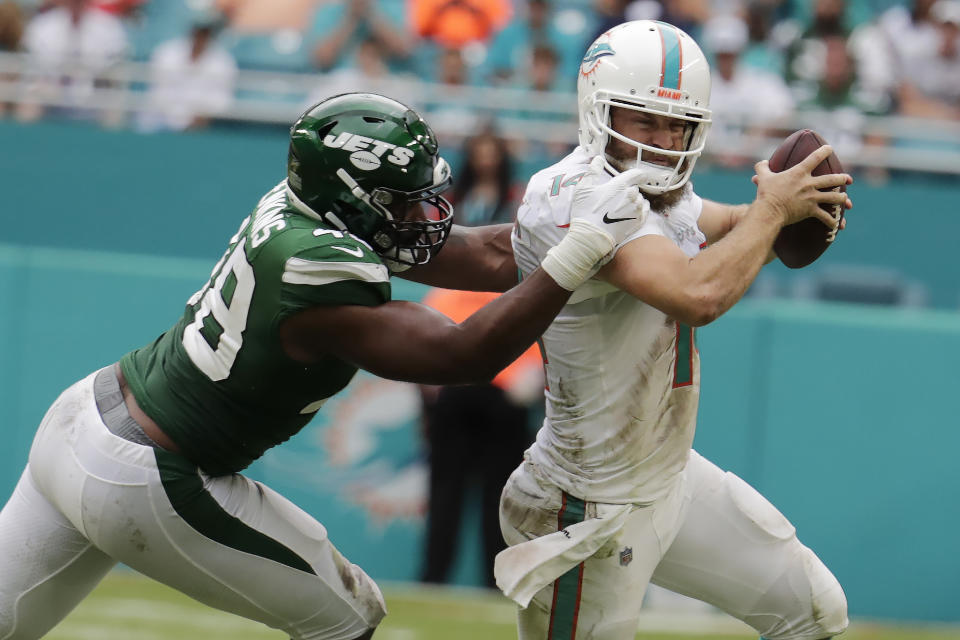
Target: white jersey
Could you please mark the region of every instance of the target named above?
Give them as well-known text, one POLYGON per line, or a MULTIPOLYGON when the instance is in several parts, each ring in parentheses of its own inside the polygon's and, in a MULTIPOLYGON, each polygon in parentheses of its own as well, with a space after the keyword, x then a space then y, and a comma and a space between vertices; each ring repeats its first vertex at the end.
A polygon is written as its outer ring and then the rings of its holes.
MULTIPOLYGON (((577 290, 544 334, 541 342, 546 370, 546 419, 527 455, 549 480, 569 494, 590 502, 641 503, 660 498, 686 463, 694 437, 699 391, 699 358, 694 342, 694 328, 678 323, 658 310, 604 282, 592 279, 577 290)), ((569 227, 573 188, 588 168, 590 158, 580 146, 560 162, 532 176, 519 211, 513 237, 514 256, 524 278, 539 266, 548 249, 560 242, 569 227)), ((667 212, 650 211, 644 225, 621 245, 646 235, 661 235, 675 242, 689 257, 697 254, 706 241, 697 224, 703 201, 688 188, 688 195, 667 212)))

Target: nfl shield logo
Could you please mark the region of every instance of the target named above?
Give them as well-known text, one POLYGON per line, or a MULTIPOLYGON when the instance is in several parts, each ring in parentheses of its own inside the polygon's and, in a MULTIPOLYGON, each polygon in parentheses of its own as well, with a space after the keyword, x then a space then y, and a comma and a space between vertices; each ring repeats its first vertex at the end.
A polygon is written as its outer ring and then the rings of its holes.
POLYGON ((632 560, 632 547, 626 547, 619 553, 620 565, 623 566, 627 566, 632 560))

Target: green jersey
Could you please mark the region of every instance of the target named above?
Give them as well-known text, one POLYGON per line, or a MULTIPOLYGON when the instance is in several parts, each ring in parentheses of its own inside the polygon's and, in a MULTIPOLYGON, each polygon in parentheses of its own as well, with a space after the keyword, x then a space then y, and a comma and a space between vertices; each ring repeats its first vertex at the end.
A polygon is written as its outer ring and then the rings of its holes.
POLYGON ((329 228, 314 212, 300 208, 288 196, 284 181, 262 198, 255 211, 245 220, 205 285, 188 300, 185 312, 178 323, 152 343, 121 358, 122 371, 139 405, 180 448, 181 453, 212 476, 242 470, 272 446, 285 441, 307 424, 326 399, 345 387, 357 371, 355 366, 330 355, 310 366, 292 359, 282 349, 278 327, 286 317, 312 307, 335 305, 378 305, 390 300, 389 272, 372 248, 356 236, 329 228))

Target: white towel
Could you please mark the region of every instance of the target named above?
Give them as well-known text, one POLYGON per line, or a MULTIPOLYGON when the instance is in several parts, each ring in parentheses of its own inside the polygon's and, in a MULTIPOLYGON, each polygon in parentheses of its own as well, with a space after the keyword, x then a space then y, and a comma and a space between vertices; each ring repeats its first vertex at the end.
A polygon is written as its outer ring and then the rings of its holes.
POLYGON ((537 592, 595 553, 612 537, 622 529, 634 505, 598 504, 596 517, 569 526, 561 530, 508 548, 496 555, 494 572, 497 586, 510 598, 525 608, 537 592))

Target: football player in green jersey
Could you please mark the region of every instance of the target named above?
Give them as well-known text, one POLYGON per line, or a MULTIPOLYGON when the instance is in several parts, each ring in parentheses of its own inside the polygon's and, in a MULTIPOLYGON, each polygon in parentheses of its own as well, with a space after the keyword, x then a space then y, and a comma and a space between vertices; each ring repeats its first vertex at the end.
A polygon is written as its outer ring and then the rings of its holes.
POLYGON ((321 524, 274 491, 239 474, 251 462, 301 429, 332 395, 344 388, 359 368, 396 380, 441 384, 488 380, 536 339, 570 296, 642 222, 647 205, 639 195, 637 171, 604 181, 590 173, 579 183, 567 236, 545 257, 542 267, 518 285, 508 226, 466 229, 452 227, 452 209, 440 194, 450 184, 450 171, 427 124, 412 110, 390 99, 370 94, 345 94, 324 101, 304 114, 291 129, 287 178, 268 193, 242 224, 205 285, 189 299, 181 320, 157 340, 69 387, 53 404, 40 425, 21 479, 0 515, 0 640, 26 640, 43 636, 72 609, 118 561, 214 607, 262 622, 296 639, 351 640, 371 637, 386 610, 377 584, 335 549, 321 524), (390 274, 400 272, 412 279, 445 287, 509 291, 459 325, 419 304, 391 300, 390 274))

